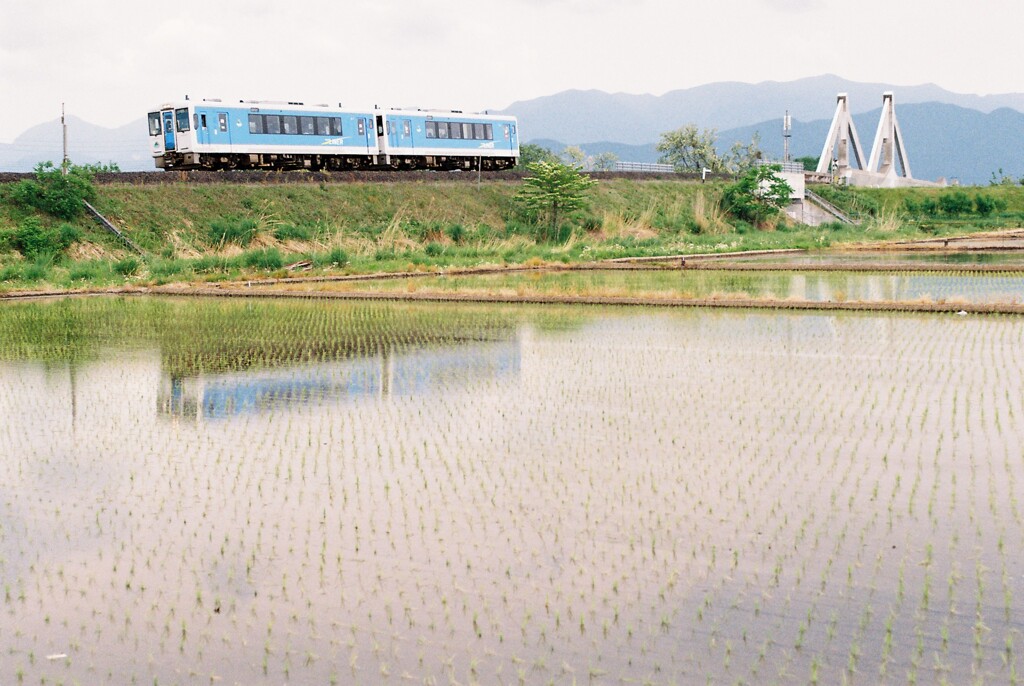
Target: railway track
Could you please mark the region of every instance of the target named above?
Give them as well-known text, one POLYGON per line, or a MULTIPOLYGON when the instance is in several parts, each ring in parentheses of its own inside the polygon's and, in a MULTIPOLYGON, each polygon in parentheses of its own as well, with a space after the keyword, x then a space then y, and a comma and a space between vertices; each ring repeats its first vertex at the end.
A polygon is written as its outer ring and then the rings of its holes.
MULTIPOLYGON (((363 171, 329 172, 240 170, 236 171, 158 171, 101 173, 94 177, 95 183, 102 185, 118 184, 137 185, 164 185, 180 183, 199 184, 261 184, 265 185, 286 184, 433 182, 476 183, 479 177, 476 172, 394 171, 363 171)), ((700 182, 699 174, 646 173, 642 172, 589 172, 589 176, 597 180, 628 179, 640 181, 666 180, 700 182)), ((519 182, 529 172, 511 171, 493 172, 482 172, 479 176, 480 180, 491 182, 519 182)), ((0 183, 12 183, 36 177, 33 173, 0 172, 0 183)))

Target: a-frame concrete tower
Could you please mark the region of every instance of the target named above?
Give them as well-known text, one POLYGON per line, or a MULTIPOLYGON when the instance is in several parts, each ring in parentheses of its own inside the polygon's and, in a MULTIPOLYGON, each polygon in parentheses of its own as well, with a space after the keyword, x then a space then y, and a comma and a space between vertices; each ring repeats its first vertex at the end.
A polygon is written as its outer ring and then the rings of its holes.
POLYGON ((826 141, 820 156, 816 172, 820 174, 833 173, 838 176, 845 176, 850 167, 850 157, 851 147, 858 169, 865 170, 863 150, 849 108, 847 93, 840 93, 837 97, 837 106, 826 141))
POLYGON ((896 118, 892 92, 885 92, 883 96, 882 110, 868 165, 868 170, 884 176, 897 175, 911 180, 912 176, 906 151, 904 145, 903 136, 896 118), (899 173, 895 166, 897 156, 903 174, 899 173))
POLYGON ((884 187, 945 185, 945 182, 935 183, 917 180, 912 177, 904 140, 896 115, 892 92, 885 92, 883 96, 882 110, 871 153, 866 165, 861 145, 850 113, 847 94, 841 92, 837 97, 837 108, 816 170, 816 174, 827 174, 855 186, 884 187), (851 152, 856 165, 851 164, 851 152))

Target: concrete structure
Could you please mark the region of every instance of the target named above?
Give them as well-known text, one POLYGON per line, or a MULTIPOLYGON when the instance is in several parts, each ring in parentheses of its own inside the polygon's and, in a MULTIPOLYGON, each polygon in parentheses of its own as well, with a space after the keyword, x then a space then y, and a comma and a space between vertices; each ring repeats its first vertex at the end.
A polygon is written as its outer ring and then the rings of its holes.
POLYGON ((912 177, 903 135, 896 116, 892 91, 883 94, 882 110, 871 152, 866 164, 864 154, 850 113, 847 93, 838 94, 836 111, 818 163, 816 174, 831 174, 833 179, 855 186, 880 187, 936 186, 941 184, 918 180, 912 177), (851 164, 851 152, 856 165, 851 164))
POLYGON ((837 97, 837 106, 818 164, 816 172, 820 174, 830 173, 843 179, 851 169, 850 160, 851 147, 858 168, 864 171, 865 167, 863 151, 849 108, 847 93, 840 93, 837 97))

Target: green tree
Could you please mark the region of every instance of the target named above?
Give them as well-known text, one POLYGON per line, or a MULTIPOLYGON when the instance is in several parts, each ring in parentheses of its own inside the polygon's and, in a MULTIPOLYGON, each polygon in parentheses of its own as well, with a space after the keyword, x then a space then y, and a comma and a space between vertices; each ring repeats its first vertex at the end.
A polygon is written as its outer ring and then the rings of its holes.
POLYGON ((92 183, 94 173, 92 167, 69 166, 66 174, 51 162, 45 162, 37 165, 35 169, 35 180, 23 180, 15 187, 11 197, 17 204, 37 209, 59 219, 70 220, 76 218, 84 209, 83 201, 93 200, 95 196, 95 189, 92 183))
POLYGON ((559 157, 569 166, 582 168, 586 166, 587 156, 584 150, 577 146, 566 146, 559 157))
POLYGON ((752 167, 745 172, 737 182, 726 187, 721 200, 722 209, 737 218, 759 225, 779 213, 788 202, 793 189, 785 180, 778 175, 782 168, 778 165, 761 165, 752 167))
POLYGON ((592 158, 591 166, 594 171, 614 171, 619 158, 615 153, 609 152, 605 152, 599 154, 592 158))
POLYGON ((674 165, 677 171, 700 172, 704 167, 714 172, 725 171, 725 164, 718 154, 715 145, 717 134, 716 129, 705 129, 701 131, 692 123, 679 129, 663 133, 656 147, 657 151, 661 153, 660 162, 674 165))
POLYGON ((941 194, 938 201, 939 209, 945 214, 951 216, 957 216, 971 213, 974 208, 974 203, 968 194, 961 190, 941 194))
POLYGON ((750 168, 763 158, 763 153, 760 147, 760 135, 756 131, 753 135, 750 143, 745 145, 740 141, 735 141, 729 152, 724 159, 725 168, 730 172, 735 173, 740 173, 750 168))
POLYGON ((520 147, 520 156, 516 169, 523 170, 527 169, 529 165, 538 162, 560 162, 559 158, 550 149, 534 144, 525 144, 520 147))
POLYGON ((547 221, 547 229, 538 233, 539 240, 552 240, 556 237, 559 220, 567 214, 584 206, 587 192, 596 182, 588 177, 582 175, 579 168, 555 162, 540 161, 531 164, 527 167, 531 175, 523 179, 523 186, 515 197, 537 217, 545 217, 547 221))
POLYGON ((816 171, 819 159, 819 157, 813 156, 796 157, 794 161, 803 165, 803 170, 812 172, 816 171))

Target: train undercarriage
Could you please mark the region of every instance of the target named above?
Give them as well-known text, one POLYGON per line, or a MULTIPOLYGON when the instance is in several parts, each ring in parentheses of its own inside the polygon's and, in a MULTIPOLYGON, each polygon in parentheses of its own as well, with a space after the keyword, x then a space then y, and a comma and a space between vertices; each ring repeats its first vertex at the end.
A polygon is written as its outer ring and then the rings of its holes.
POLYGON ((479 168, 485 171, 496 171, 512 168, 516 163, 516 158, 512 157, 419 156, 381 155, 302 155, 276 154, 216 154, 165 152, 163 156, 156 158, 156 167, 167 170, 245 170, 252 169, 275 170, 341 171, 368 170, 430 170, 451 171, 456 170, 475 171, 479 168))

